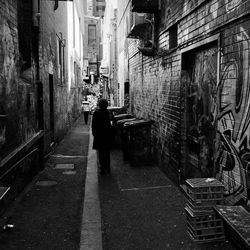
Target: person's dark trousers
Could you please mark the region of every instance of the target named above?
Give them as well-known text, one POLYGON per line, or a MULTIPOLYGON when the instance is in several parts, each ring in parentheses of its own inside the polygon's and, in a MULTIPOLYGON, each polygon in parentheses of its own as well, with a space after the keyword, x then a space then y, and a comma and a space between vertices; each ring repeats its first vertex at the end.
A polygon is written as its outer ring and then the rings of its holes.
POLYGON ((98 150, 98 154, 100 166, 100 170, 101 174, 110 173, 110 150, 103 149, 99 149, 101 150, 98 150))
POLYGON ((89 112, 84 111, 84 118, 85 124, 88 124, 88 120, 89 112))

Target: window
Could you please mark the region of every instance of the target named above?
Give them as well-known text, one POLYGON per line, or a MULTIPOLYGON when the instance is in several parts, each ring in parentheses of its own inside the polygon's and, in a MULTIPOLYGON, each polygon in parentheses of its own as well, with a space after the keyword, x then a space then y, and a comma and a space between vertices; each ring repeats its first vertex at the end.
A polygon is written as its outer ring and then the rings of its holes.
POLYGON ((96 6, 96 11, 105 11, 105 6, 96 6))
POLYGON ((63 84, 65 80, 65 49, 64 51, 65 47, 64 41, 66 41, 60 38, 62 37, 57 37, 57 54, 58 70, 58 77, 60 84, 63 84))
POLYGON ((174 25, 173 26, 169 28, 169 49, 171 49, 176 48, 178 44, 177 43, 178 26, 177 24, 176 24, 174 25))
POLYGON ((19 1, 18 2, 18 37, 19 49, 21 68, 21 74, 31 68, 31 47, 32 27, 32 1, 30 0, 27 1, 21 0, 19 1))
POLYGON ((96 42, 96 25, 88 25, 88 45, 90 45, 96 42))

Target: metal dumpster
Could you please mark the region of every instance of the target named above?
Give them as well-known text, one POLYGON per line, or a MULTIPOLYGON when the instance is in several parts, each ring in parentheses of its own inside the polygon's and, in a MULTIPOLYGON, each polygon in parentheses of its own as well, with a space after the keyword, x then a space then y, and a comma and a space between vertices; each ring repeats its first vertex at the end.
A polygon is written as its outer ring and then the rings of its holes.
POLYGON ((131 165, 136 166, 144 164, 145 165, 151 165, 153 161, 152 159, 151 144, 151 126, 154 122, 150 120, 137 119, 135 120, 126 122, 123 126, 124 134, 127 138, 128 160, 130 161, 131 165))

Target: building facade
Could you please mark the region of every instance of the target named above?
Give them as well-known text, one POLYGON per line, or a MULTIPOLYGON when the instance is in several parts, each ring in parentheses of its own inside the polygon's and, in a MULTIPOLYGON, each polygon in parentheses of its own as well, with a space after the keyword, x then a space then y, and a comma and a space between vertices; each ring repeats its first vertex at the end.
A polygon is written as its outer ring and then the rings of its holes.
POLYGON ((119 41, 117 44, 117 54, 118 62, 117 77, 117 81, 119 92, 118 91, 119 99, 119 105, 123 106, 126 102, 125 99, 128 98, 128 90, 125 94, 125 85, 129 86, 129 71, 128 73, 129 68, 128 61, 129 63, 128 50, 128 43, 129 41, 127 37, 128 33, 128 29, 130 28, 129 22, 130 18, 130 8, 131 4, 129 0, 119 2, 119 7, 117 11, 117 41, 119 41))
POLYGON ((93 2, 93 16, 103 18, 104 16, 106 4, 106 1, 104 0, 92 0, 93 2))
POLYGON ((100 71, 102 82, 104 86, 104 96, 109 102, 111 106, 117 106, 119 103, 119 99, 117 79, 117 69, 118 65, 117 54, 117 5, 116 1, 106 1, 106 9, 105 14, 103 20, 103 40, 102 38, 103 44, 103 59, 101 63, 100 71))
POLYGON ((171 1, 167 0, 147 1, 131 0, 118 4, 121 8, 118 12, 118 58, 119 62, 118 75, 118 81, 120 85, 121 104, 124 100, 125 82, 129 83, 130 110, 135 116, 154 120, 152 141, 154 145, 154 152, 162 169, 168 173, 174 180, 199 177, 215 177, 225 184, 225 197, 229 203, 249 203, 250 197, 249 167, 250 163, 250 125, 249 107, 250 103, 249 58, 249 20, 250 1, 244 0, 221 1, 215 0, 206 1, 202 0, 185 0, 171 1))
POLYGON ((85 36, 84 19, 86 12, 86 1, 79 0, 69 1, 11 0, 13 1, 0 1, 0 89, 0 180, 1 186, 10 187, 11 197, 15 197, 22 189, 43 166, 43 159, 57 141, 61 140, 72 124, 79 116, 81 108, 84 68, 83 57, 83 40, 85 36))

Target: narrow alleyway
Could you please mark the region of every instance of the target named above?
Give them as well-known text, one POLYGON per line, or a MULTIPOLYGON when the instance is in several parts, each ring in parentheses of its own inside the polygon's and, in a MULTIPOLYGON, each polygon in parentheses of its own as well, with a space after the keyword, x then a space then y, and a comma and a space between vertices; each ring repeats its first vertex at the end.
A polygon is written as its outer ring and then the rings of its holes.
POLYGON ((14 225, 14 228, 8 231, 1 231, 0 238, 0 250, 26 250, 30 249, 35 250, 72 250, 79 249, 81 223, 82 205, 83 205, 87 159, 89 135, 89 126, 85 125, 82 117, 80 117, 71 130, 59 144, 49 158, 44 169, 34 180, 14 203, 5 216, 9 217, 8 223, 14 225))
MULTIPOLYGON (((0 250, 157 250, 250 249, 250 27, 250 0, 211 1, 201 0, 30 0, 0 0, 0 250), (97 123, 107 128, 101 141, 108 142, 114 139, 123 140, 122 145, 131 164, 124 160, 122 149, 118 147, 111 152, 111 175, 98 175, 97 151, 92 149, 91 116, 87 125, 81 112, 94 114, 101 98, 106 99, 113 129, 102 118, 97 123), (144 161, 152 162, 157 158, 157 164, 149 166, 137 166, 135 162, 144 161), (214 243, 213 239, 224 240, 224 228, 230 236, 223 241, 214 243), (114 136, 113 132, 117 132, 121 137, 114 136)), ((106 157, 108 143, 102 147, 106 157)))
POLYGON ((89 125, 85 126, 82 116, 59 144, 49 158, 43 171, 33 181, 8 211, 5 216, 9 218, 7 223, 13 224, 15 228, 5 231, 1 231, 0 238, 0 249, 7 250, 72 250, 77 249, 132 250, 136 249, 140 250, 149 249, 162 250, 169 249, 184 250, 217 249, 232 250, 237 249, 227 240, 223 242, 198 245, 188 237, 186 227, 186 219, 184 209, 186 201, 182 192, 161 172, 157 166, 147 166, 133 167, 122 159, 122 150, 112 150, 111 175, 101 176, 97 175, 96 152, 91 148, 92 138, 89 125))

